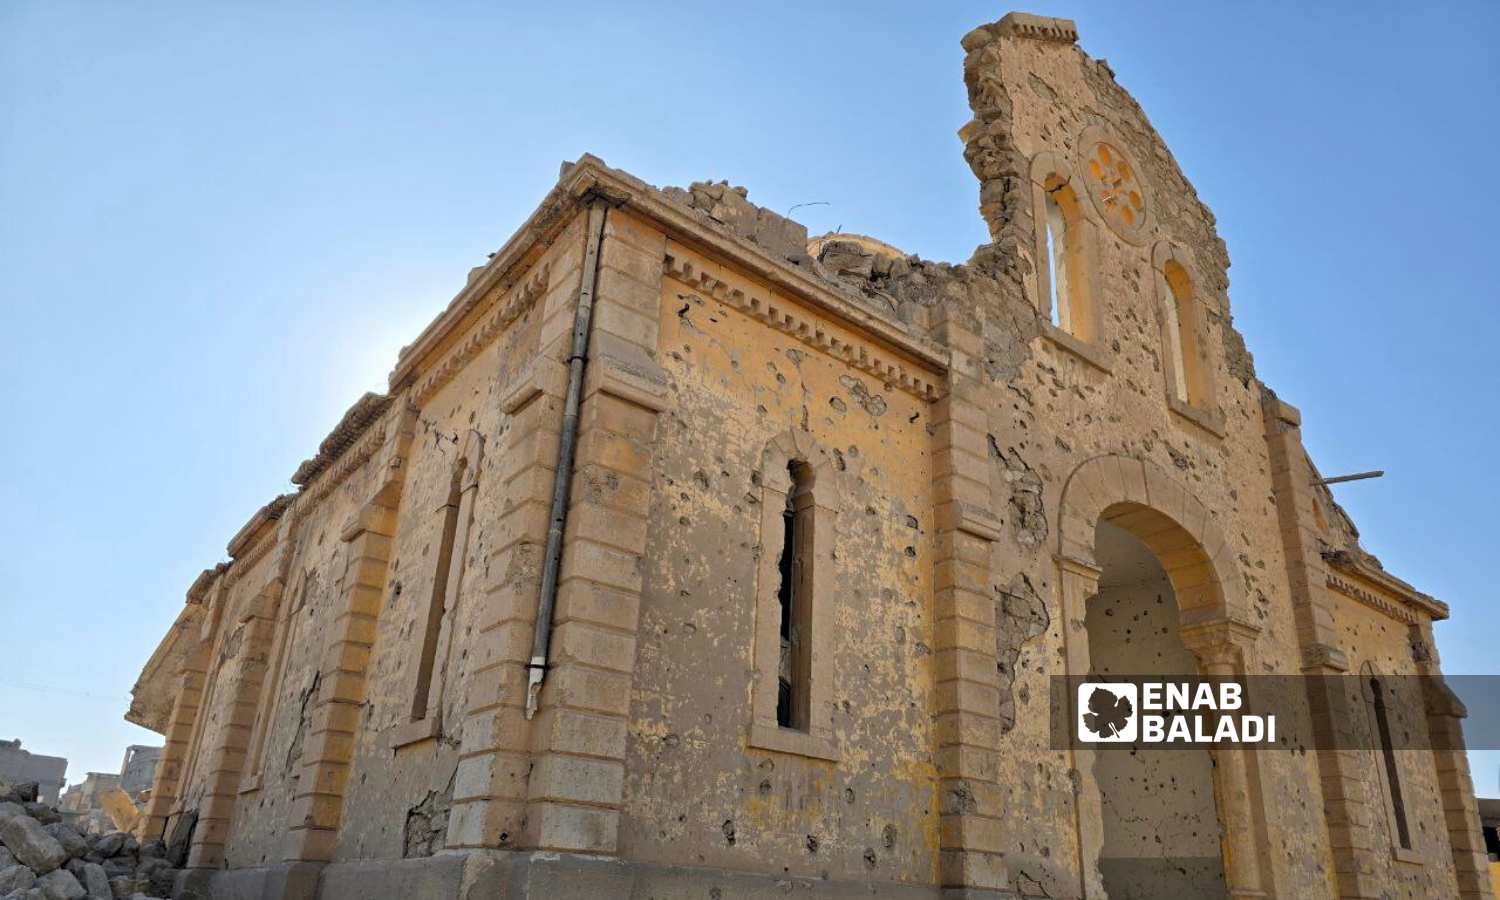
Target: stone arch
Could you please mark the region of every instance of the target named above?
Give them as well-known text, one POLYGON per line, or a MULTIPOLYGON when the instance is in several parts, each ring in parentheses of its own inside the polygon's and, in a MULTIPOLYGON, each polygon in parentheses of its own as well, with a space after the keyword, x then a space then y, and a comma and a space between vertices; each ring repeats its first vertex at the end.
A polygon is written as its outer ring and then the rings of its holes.
POLYGON ((1065 482, 1058 514, 1059 559, 1096 569, 1093 546, 1096 526, 1103 519, 1126 529, 1148 546, 1161 560, 1178 598, 1184 628, 1220 621, 1253 628, 1253 618, 1233 550, 1207 507, 1192 492, 1158 465, 1128 456, 1100 455, 1080 464, 1065 482))
POLYGON ((761 468, 762 486, 785 494, 791 487, 791 478, 788 468, 790 463, 799 462, 808 465, 810 485, 820 507, 831 508, 836 493, 834 473, 838 470, 833 455, 808 432, 799 428, 785 431, 767 443, 762 453, 761 468))
MULTIPOLYGON (((1090 672, 1090 652, 1085 620, 1087 601, 1098 594, 1101 571, 1095 556, 1095 531, 1101 520, 1119 526, 1136 537, 1158 558, 1177 597, 1181 638, 1197 659, 1203 676, 1241 679, 1250 668, 1252 645, 1260 630, 1254 622, 1232 549, 1209 510, 1188 488, 1160 466, 1132 457, 1107 453, 1084 461, 1066 479, 1058 509, 1058 587, 1067 675, 1077 678, 1090 672)), ((1263 878, 1259 848, 1266 845, 1262 798, 1243 749, 1233 744, 1215 748, 1214 781, 1220 819, 1224 829, 1225 876, 1232 896, 1259 896, 1263 878)), ((1085 774, 1077 809, 1078 852, 1083 874, 1082 894, 1088 897, 1105 896, 1098 863, 1104 841, 1101 792, 1093 778, 1094 752, 1085 745, 1072 748, 1073 768, 1085 774)))

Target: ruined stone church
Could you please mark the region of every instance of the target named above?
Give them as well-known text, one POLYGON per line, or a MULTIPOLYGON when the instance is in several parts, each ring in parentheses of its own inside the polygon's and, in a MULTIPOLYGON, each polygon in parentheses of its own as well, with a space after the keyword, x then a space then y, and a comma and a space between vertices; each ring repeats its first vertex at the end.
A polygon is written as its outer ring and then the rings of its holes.
POLYGON ((1064 21, 1013 13, 962 38, 971 119, 959 133, 991 238, 963 265, 931 262, 858 234, 815 237, 723 182, 657 189, 588 155, 568 165, 532 215, 397 358, 386 393, 363 396, 291 477, 296 490, 267 502, 228 543, 228 561, 205 570, 140 676, 127 718, 167 738, 141 831, 186 852, 180 895, 231 898, 1139 898, 1492 898, 1461 733, 1462 705, 1441 687, 1432 629, 1448 608, 1381 569, 1303 449, 1298 410, 1262 382, 1232 321, 1225 246, 1208 211, 1139 107, 1064 21), (1106 673, 1308 677, 1285 742, 1111 751, 1055 740, 1057 678, 1106 673), (1385 676, 1426 676, 1423 696, 1383 696, 1385 676))

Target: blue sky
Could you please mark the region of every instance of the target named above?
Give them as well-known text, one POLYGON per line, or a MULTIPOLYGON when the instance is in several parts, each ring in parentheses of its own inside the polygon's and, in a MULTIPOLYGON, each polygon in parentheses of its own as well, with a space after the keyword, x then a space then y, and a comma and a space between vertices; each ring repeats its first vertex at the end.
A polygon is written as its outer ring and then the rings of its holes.
MULTIPOLYGON (((122 4, 11 1, 0 6, 0 422, 0 548, 0 621, 8 624, 0 676, 0 735, 71 759, 70 777, 117 769, 124 745, 155 737, 121 721, 129 687, 201 569, 223 559, 226 540, 275 493, 361 391, 381 388, 399 347, 418 332, 545 194, 562 162, 588 151, 657 185, 726 177, 775 209, 824 200, 797 213, 814 233, 842 226, 933 258, 962 262, 986 237, 955 131, 967 120, 959 37, 1007 9, 993 4, 828 3, 650 4, 646 13, 615 4, 122 4)), ((1454 619, 1437 627, 1449 672, 1500 674, 1490 572, 1500 481, 1496 474, 1497 180, 1486 167, 1500 144, 1494 98, 1500 91, 1500 6, 1102 3, 1034 3, 1028 10, 1077 19, 1083 43, 1141 102, 1218 220, 1230 248, 1233 310, 1265 380, 1304 412, 1306 441, 1325 475, 1383 467, 1386 478, 1335 489, 1388 569, 1452 604, 1454 619)), ((1479 792, 1499 796, 1500 752, 1474 756, 1479 792)))

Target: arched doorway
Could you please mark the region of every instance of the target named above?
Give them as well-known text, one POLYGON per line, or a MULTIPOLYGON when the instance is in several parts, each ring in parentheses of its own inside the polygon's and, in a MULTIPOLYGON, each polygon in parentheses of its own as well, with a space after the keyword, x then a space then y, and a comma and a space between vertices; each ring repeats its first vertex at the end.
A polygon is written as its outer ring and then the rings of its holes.
MULTIPOLYGON (((1098 861, 1104 889, 1110 900, 1155 900, 1167 897, 1183 900, 1223 900, 1228 896, 1223 866, 1222 833, 1214 791, 1214 763, 1207 746, 1139 745, 1101 746, 1095 751, 1093 774, 1101 796, 1103 843, 1098 861)), ((1160 677, 1165 680, 1199 675, 1197 659, 1182 640, 1176 595, 1162 563, 1142 541, 1123 528, 1101 519, 1096 528, 1095 555, 1100 572, 1098 593, 1087 601, 1085 621, 1093 674, 1108 678, 1160 677)))
MULTIPOLYGON (((1132 579, 1161 585, 1164 610, 1153 617, 1162 656, 1149 659, 1158 667, 1187 667, 1195 674, 1219 678, 1243 678, 1259 631, 1249 610, 1235 555, 1208 509, 1168 472, 1152 464, 1128 457, 1108 455, 1085 461, 1068 478, 1059 507, 1057 562, 1067 673, 1083 677, 1096 669, 1089 615, 1103 589, 1104 602, 1095 618, 1109 618, 1110 596, 1132 579), (1175 627, 1164 620, 1175 611, 1175 627)), ((1247 751, 1235 745, 1221 745, 1213 749, 1210 792, 1199 785, 1189 793, 1197 799, 1196 823, 1212 808, 1218 827, 1182 845, 1195 848, 1217 840, 1223 888, 1201 896, 1241 898, 1264 897, 1261 847, 1265 838, 1257 783, 1247 751)), ((1118 885, 1114 894, 1106 888, 1103 866, 1134 839, 1135 831, 1107 825, 1101 782, 1117 783, 1109 762, 1099 771, 1093 745, 1077 745, 1071 751, 1080 782, 1077 809, 1077 846, 1082 895, 1090 900, 1131 896, 1118 885)), ((1120 665, 1128 659, 1111 660, 1113 634, 1108 626, 1098 626, 1102 664, 1120 665)), ((1167 824, 1159 811, 1139 823, 1160 830, 1167 824)), ((1139 896, 1182 896, 1190 900, 1199 895, 1169 890, 1139 896)), ((1205 856, 1202 866, 1203 878, 1212 879, 1216 870, 1205 856)))

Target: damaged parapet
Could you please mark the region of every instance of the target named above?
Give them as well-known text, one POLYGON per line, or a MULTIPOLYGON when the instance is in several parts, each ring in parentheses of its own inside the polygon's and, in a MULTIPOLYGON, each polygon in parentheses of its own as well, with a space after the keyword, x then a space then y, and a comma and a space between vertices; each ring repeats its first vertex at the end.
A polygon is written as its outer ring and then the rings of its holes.
POLYGON ((347 411, 340 421, 320 445, 317 455, 301 463, 291 477, 292 483, 303 488, 343 453, 364 431, 367 426, 378 418, 389 406, 391 399, 389 395, 367 392, 347 411))
POLYGON ((668 199, 692 209, 762 248, 769 256, 801 266, 810 266, 811 259, 807 251, 808 236, 806 226, 748 201, 748 190, 742 186, 732 186, 726 181, 715 182, 694 182, 685 190, 674 186, 661 189, 662 194, 668 199))

